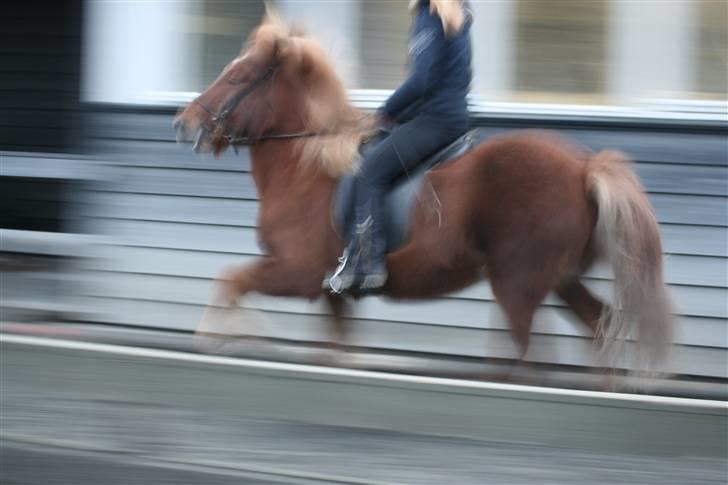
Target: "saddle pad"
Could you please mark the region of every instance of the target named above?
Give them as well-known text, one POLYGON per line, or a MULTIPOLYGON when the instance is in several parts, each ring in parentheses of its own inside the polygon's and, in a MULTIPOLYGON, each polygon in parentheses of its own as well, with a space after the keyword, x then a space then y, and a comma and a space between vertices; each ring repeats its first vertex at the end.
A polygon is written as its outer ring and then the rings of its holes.
MULTIPOLYGON (((462 156, 473 148, 475 136, 475 131, 471 131, 462 136, 426 160, 412 172, 401 177, 394 183, 391 189, 387 194, 383 207, 383 212, 386 216, 387 251, 391 252, 403 245, 406 240, 409 230, 413 204, 422 187, 423 182, 428 171, 441 164, 445 164, 462 156)), ((332 212, 334 228, 342 238, 347 239, 355 223, 354 219, 355 193, 356 185, 359 181, 355 174, 350 174, 341 178, 338 184, 333 202, 332 212)), ((376 143, 387 137, 381 134, 375 139, 376 143)), ((366 153, 366 146, 362 146, 362 153, 366 153)))

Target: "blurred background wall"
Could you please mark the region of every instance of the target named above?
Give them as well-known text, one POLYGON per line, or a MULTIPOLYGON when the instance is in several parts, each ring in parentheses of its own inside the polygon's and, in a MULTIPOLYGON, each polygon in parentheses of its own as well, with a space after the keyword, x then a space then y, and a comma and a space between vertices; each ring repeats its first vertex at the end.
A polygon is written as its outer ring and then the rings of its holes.
MULTIPOLYGON (((488 99, 503 101, 530 101, 546 103, 618 104, 641 102, 650 99, 726 101, 727 14, 724 0, 593 0, 586 2, 571 0, 471 1, 474 18, 475 78, 472 92, 488 99)), ((201 91, 238 52, 246 36, 262 17, 265 9, 263 0, 233 1, 203 0, 170 2, 88 2, 87 7, 84 98, 91 101, 148 103, 164 99, 161 93, 201 91)), ((272 3, 291 21, 299 24, 324 42, 350 89, 394 89, 405 75, 407 33, 410 21, 406 0, 373 0, 317 1, 280 0, 272 3)))
MULTIPOLYGON (((260 21, 264 11, 263 1, 159 1, 129 2, 64 0, 48 4, 31 0, 14 6, 3 24, 0 51, 2 194, 2 319, 39 318, 191 331, 200 317, 214 277, 226 263, 247 261, 261 253, 255 234, 258 203, 246 151, 217 160, 192 154, 187 145, 176 145, 170 123, 177 108, 206 86, 240 49, 248 32, 260 21)), ((676 358, 671 369, 682 374, 728 378, 728 160, 726 112, 726 2, 721 0, 617 1, 473 1, 475 72, 472 101, 473 123, 492 135, 518 126, 555 128, 594 149, 619 148, 632 155, 658 214, 665 240, 667 277, 676 300, 678 319, 676 358)), ((487 283, 428 303, 397 304, 377 298, 365 299, 350 316, 355 322, 352 344, 373 348, 473 357, 511 358, 514 354, 506 323, 498 311, 487 283)), ((359 106, 375 107, 406 75, 406 33, 411 20, 404 1, 354 0, 338 1, 274 1, 282 13, 324 41, 359 106)), ((550 296, 537 317, 531 361, 589 367, 595 363, 589 338, 556 298, 550 296)), ((244 304, 266 312, 256 329, 262 335, 304 341, 325 339, 321 305, 298 300, 255 297, 244 304)), ((609 269, 597 266, 587 277, 587 284, 599 294, 609 297, 609 269)))

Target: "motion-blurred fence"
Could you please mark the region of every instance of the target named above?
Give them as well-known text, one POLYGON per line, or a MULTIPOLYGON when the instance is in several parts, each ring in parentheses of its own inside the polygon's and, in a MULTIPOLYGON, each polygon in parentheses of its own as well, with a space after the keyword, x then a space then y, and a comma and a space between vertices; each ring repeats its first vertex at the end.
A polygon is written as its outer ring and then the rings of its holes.
MULTIPOLYGON (((246 151, 217 160, 192 154, 188 146, 174 144, 170 110, 97 110, 90 113, 86 124, 90 152, 94 154, 79 161, 56 159, 54 164, 74 164, 100 180, 69 194, 84 232, 94 235, 91 246, 83 246, 84 264, 72 273, 77 283, 73 288, 74 318, 94 322, 191 331, 197 323, 210 292, 212 279, 226 263, 247 261, 260 254, 255 232, 258 203, 246 151)), ((630 153, 655 205, 665 241, 667 275, 679 314, 673 370, 683 374, 728 378, 728 285, 726 274, 728 259, 728 161, 724 127, 622 125, 576 120, 479 119, 489 134, 504 131, 507 125, 552 125, 594 149, 619 148, 630 153)), ((351 344, 365 347, 474 357, 513 358, 514 351, 504 318, 497 309, 487 282, 428 303, 395 303, 379 298, 366 298, 349 315, 355 321, 351 344)), ((580 366, 594 365, 592 342, 556 297, 550 296, 537 315, 529 360, 580 366)), ((243 304, 264 311, 268 318, 253 330, 268 337, 319 342, 327 337, 323 306, 316 302, 253 296, 243 304)), ((590 272, 585 282, 598 294, 609 297, 609 269, 601 265, 590 272)), ((4 154, 17 164, 48 171, 48 161, 37 155, 4 154)), ((34 304, 42 305, 43 297, 37 297, 34 304)))

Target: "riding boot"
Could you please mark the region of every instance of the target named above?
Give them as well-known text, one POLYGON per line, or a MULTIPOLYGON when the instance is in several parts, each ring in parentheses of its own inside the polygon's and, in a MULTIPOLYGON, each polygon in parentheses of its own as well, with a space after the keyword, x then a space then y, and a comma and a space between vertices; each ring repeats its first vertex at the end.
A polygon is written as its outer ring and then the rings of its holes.
POLYGON ((388 276, 385 262, 386 250, 386 239, 384 215, 380 205, 383 195, 375 188, 361 184, 357 189, 357 203, 355 207, 355 223, 349 244, 339 260, 339 265, 333 274, 328 280, 328 287, 333 293, 354 292, 360 290, 364 292, 374 292, 384 285, 388 276))
POLYGON ((357 226, 357 230, 360 234, 360 255, 356 269, 357 277, 354 281, 362 292, 375 292, 383 287, 387 280, 388 276, 385 259, 387 246, 386 235, 386 224, 384 211, 381 210, 381 202, 384 194, 373 193, 368 202, 362 206, 362 213, 357 215, 360 222, 357 226))
POLYGON ((339 260, 339 264, 331 276, 326 281, 326 285, 331 293, 340 294, 349 290, 354 286, 357 276, 357 269, 361 253, 361 239, 355 230, 350 238, 350 240, 339 260))
POLYGON ((325 281, 325 285, 331 293, 340 294, 349 291, 354 287, 357 281, 362 249, 362 238, 365 231, 365 224, 360 223, 369 216, 368 209, 360 206, 359 201, 370 198, 370 192, 366 186, 360 182, 355 185, 354 202, 354 223, 350 233, 348 243, 341 257, 338 259, 339 263, 331 276, 325 281))

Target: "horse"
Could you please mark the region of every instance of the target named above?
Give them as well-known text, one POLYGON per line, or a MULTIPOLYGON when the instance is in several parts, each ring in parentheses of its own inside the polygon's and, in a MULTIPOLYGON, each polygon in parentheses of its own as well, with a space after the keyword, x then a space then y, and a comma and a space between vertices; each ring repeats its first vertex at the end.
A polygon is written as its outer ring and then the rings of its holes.
MULTIPOLYGON (((386 256, 389 278, 381 294, 395 300, 422 300, 458 291, 487 278, 508 322, 513 341, 522 358, 527 351, 534 313, 549 292, 555 292, 584 324, 605 355, 620 357, 625 339, 634 339, 640 352, 655 363, 664 358, 671 339, 671 303, 664 283, 660 229, 649 200, 626 155, 612 150, 595 153, 552 132, 524 130, 492 137, 452 162, 427 172, 427 182, 413 207, 406 243, 386 256), (614 272, 613 302, 609 305, 593 295, 579 278, 600 257, 610 262, 614 272)), ((350 325, 343 315, 347 297, 326 292, 321 282, 336 265, 345 243, 331 222, 331 206, 339 179, 356 169, 359 145, 376 131, 371 119, 350 104, 344 88, 322 46, 269 13, 238 54, 203 93, 179 112, 174 122, 180 141, 194 139, 194 151, 219 155, 231 147, 249 146, 252 174, 260 199, 258 235, 266 254, 248 265, 230 265, 219 274, 208 310, 236 308, 240 298, 248 293, 315 299, 325 298, 330 308, 332 343, 345 343, 350 325)))

